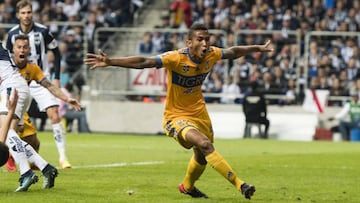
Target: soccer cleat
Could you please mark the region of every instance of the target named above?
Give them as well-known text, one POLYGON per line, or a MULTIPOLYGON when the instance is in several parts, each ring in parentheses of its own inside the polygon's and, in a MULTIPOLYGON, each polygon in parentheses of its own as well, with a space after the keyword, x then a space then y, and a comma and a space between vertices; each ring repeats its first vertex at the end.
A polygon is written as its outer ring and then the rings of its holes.
POLYGON ((63 160, 65 161, 60 161, 60 165, 59 163, 61 169, 67 169, 71 168, 71 164, 67 161, 69 160, 63 160))
POLYGON ((190 191, 188 191, 185 189, 183 184, 180 184, 179 187, 180 194, 181 193, 189 195, 194 198, 208 198, 208 196, 204 193, 199 190, 195 187, 190 191))
POLYGON ((251 199, 251 195, 252 197, 255 192, 256 191, 255 186, 245 183, 244 182, 241 186, 241 192, 244 196, 247 199, 251 199))
POLYGON ((43 182, 43 189, 48 189, 54 187, 55 183, 55 178, 56 178, 58 174, 58 170, 54 167, 50 165, 46 166, 49 167, 45 172, 43 172, 44 179, 43 182))
POLYGON ((35 184, 38 180, 38 176, 30 170, 28 170, 30 171, 21 176, 19 180, 20 184, 20 186, 14 191, 16 192, 27 191, 29 187, 33 184, 35 184), (29 175, 24 175, 27 174, 29 175))
POLYGON ((8 161, 6 163, 6 165, 5 165, 8 172, 16 172, 17 170, 15 163, 15 162, 12 156, 9 156, 8 161))

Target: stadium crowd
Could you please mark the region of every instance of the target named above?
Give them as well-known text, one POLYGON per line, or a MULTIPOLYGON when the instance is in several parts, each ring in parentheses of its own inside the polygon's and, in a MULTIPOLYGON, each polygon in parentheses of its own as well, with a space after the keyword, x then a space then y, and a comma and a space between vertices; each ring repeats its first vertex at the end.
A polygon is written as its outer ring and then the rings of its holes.
MULTIPOLYGON (((260 54, 256 53, 233 61, 222 61, 218 63, 207 79, 203 87, 203 91, 209 93, 219 93, 242 94, 247 92, 249 82, 258 81, 262 90, 268 95, 280 95, 275 99, 268 99, 270 104, 292 105, 302 103, 304 95, 304 85, 316 89, 326 89, 330 91, 330 96, 348 96, 350 87, 355 79, 360 77, 360 52, 358 47, 360 41, 357 35, 347 35, 329 36, 323 35, 312 37, 309 47, 309 57, 305 58, 305 45, 304 36, 308 31, 355 32, 360 31, 360 0, 342 0, 338 1, 330 0, 293 0, 289 1, 279 0, 252 0, 168 0, 169 5, 157 28, 186 28, 195 22, 201 22, 205 24, 212 30, 221 30, 227 35, 219 34, 213 34, 210 39, 213 44, 220 47, 235 45, 260 44, 270 38, 276 49, 275 53, 260 54), (262 30, 271 32, 244 34, 238 34, 242 30, 262 30), (297 43, 295 35, 291 35, 289 31, 298 31, 301 36, 301 44, 297 43)), ((60 49, 62 53, 62 69, 61 84, 73 83, 80 90, 85 81, 82 75, 78 73, 82 66, 83 50, 83 43, 82 33, 86 32, 89 52, 93 52, 94 32, 96 28, 105 26, 109 27, 132 26, 135 11, 141 6, 141 1, 107 0, 32 0, 34 11, 34 20, 47 25, 60 42, 60 49), (86 25, 84 29, 71 23, 85 21, 86 25), (64 26, 52 22, 52 21, 70 22, 64 26)), ((156 32, 144 34, 144 44, 139 46, 139 53, 154 54, 184 46, 185 34, 181 32, 164 34, 156 32)), ((5 0, 0 3, 0 23, 16 23, 15 10, 16 0, 5 0)), ((223 97, 207 97, 206 102, 231 103, 242 103, 241 98, 223 97)), ((342 105, 342 102, 330 101, 328 105, 342 105)), ((3 29, 1 35, 4 36, 7 30, 3 29)))
MULTIPOLYGON (((265 0, 250 1, 246 0, 173 0, 157 28, 188 28, 193 22, 200 22, 205 24, 211 29, 224 31, 227 35, 213 34, 210 40, 214 45, 221 47, 235 45, 240 45, 260 44, 270 38, 277 52, 262 54, 255 53, 244 58, 226 62, 222 61, 217 64, 203 86, 203 91, 209 93, 225 93, 242 94, 248 92, 248 84, 253 81, 258 81, 261 90, 268 95, 279 95, 273 99, 268 99, 268 104, 290 105, 301 104, 304 98, 304 88, 309 87, 315 89, 326 89, 330 91, 330 96, 349 96, 349 91, 356 78, 360 78, 360 57, 359 48, 360 40, 357 35, 344 35, 340 32, 358 32, 360 28, 360 0, 343 0, 339 1, 329 0, 294 0, 290 1, 278 0, 271 1, 265 0), (339 36, 315 35, 310 39, 309 56, 305 59, 305 34, 311 31, 323 31, 338 32, 339 36), (265 31, 263 33, 239 34, 241 30, 265 31), (290 31, 300 32, 301 44, 297 43, 296 36, 290 34, 290 31)), ((179 33, 171 34, 147 33, 147 49, 145 53, 156 53, 181 47, 186 36, 179 33)), ((224 96, 206 98, 206 102, 229 103, 242 103, 241 98, 224 96)), ((329 101, 329 105, 342 105, 342 101, 329 101)))
MULTIPOLYGON (((94 52, 94 37, 95 29, 99 27, 118 27, 131 25, 133 21, 135 12, 142 4, 142 0, 133 1, 121 0, 31 0, 33 8, 33 20, 40 23, 48 26, 50 30, 58 41, 62 57, 61 62, 61 86, 72 84, 75 94, 81 95, 81 87, 85 84, 86 80, 83 76, 82 72, 84 48, 84 40, 87 40, 87 52, 94 52), (87 39, 82 38, 86 32, 87 39), (85 28, 81 23, 85 23, 85 28)), ((0 24, 15 24, 19 22, 16 16, 16 0, 5 0, 0 2, 0 24)), ((5 39, 8 28, 4 27, 0 27, 0 35, 1 39, 5 39)), ((54 59, 50 55, 49 59, 50 63, 54 59)), ((101 40, 106 40, 106 36, 101 40)))

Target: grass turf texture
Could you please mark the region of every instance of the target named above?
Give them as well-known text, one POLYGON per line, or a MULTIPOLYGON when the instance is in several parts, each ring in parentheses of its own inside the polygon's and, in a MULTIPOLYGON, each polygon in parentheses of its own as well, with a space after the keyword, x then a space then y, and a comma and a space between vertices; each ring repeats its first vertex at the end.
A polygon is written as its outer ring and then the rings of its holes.
MULTIPOLYGON (((192 151, 183 149, 173 140, 165 136, 142 136, 90 134, 67 134, 67 149, 69 158, 74 168, 67 170, 60 170, 53 189, 47 190, 42 189, 42 178, 26 192, 20 193, 13 192, 18 186, 19 173, 8 173, 4 167, 0 168, 0 202, 137 202, 145 203, 200 202, 215 203, 249 202, 229 183, 209 166, 196 186, 208 195, 210 199, 195 199, 179 193, 177 187, 182 180, 192 151)), ((291 142, 267 140, 247 139, 228 140, 218 139, 214 141, 216 148, 232 166, 240 177, 250 183, 255 185, 257 190, 251 202, 270 202, 279 203, 302 202, 320 203, 339 202, 360 202, 359 186, 360 178, 360 143, 304 142, 291 142)), ((58 166, 57 155, 55 144, 50 133, 38 133, 41 141, 40 154, 51 163, 58 166)), ((35 171, 40 176, 41 172, 35 171)))

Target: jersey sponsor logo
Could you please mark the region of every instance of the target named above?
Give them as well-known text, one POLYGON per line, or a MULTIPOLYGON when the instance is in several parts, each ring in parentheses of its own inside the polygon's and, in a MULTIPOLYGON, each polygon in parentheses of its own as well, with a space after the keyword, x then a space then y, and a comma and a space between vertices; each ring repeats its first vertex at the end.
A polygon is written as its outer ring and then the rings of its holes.
POLYGON ((34 41, 35 45, 40 45, 41 43, 41 38, 40 40, 41 36, 40 38, 40 33, 36 33, 38 32, 34 33, 34 41))
POLYGON ((199 86, 201 86, 207 75, 207 73, 205 73, 193 76, 185 76, 173 71, 172 74, 172 83, 180 86, 185 88, 189 88, 199 86))

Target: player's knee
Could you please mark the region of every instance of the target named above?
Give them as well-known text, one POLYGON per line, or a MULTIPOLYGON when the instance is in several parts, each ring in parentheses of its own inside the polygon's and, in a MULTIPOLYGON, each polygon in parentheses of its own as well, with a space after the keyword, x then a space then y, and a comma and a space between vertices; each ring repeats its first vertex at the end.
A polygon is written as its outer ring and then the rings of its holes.
POLYGON ((34 142, 32 146, 36 152, 39 152, 40 145, 40 141, 37 139, 35 140, 34 141, 34 142))
POLYGON ((22 139, 34 148, 35 151, 38 152, 40 147, 40 141, 37 137, 36 135, 29 135, 31 136, 23 137, 22 139))
POLYGON ((200 141, 197 146, 202 152, 205 155, 207 155, 213 152, 214 151, 214 147, 210 140, 208 139, 204 139, 200 141))
POLYGON ((49 118, 52 124, 57 123, 61 121, 60 117, 57 111, 52 110, 48 110, 47 115, 48 113, 48 118, 49 118))

